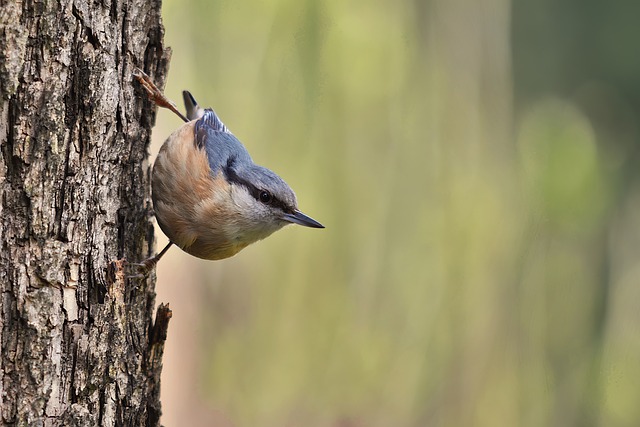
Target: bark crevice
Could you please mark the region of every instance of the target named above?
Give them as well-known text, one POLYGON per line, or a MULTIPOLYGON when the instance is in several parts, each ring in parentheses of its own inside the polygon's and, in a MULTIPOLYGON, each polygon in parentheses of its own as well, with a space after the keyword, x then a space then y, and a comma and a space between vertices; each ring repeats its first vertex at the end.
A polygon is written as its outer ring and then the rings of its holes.
POLYGON ((168 319, 165 308, 159 309, 153 321, 155 298, 153 278, 132 282, 126 278, 121 258, 137 261, 147 257, 153 244, 153 229, 149 219, 150 200, 149 167, 146 156, 154 114, 141 99, 131 76, 135 68, 142 68, 162 86, 167 70, 170 53, 163 46, 159 1, 115 0, 106 5, 85 0, 38 0, 31 2, 5 2, 0 10, 0 246, 0 346, 0 414, 3 425, 158 426, 160 417, 159 385, 162 352, 168 319))

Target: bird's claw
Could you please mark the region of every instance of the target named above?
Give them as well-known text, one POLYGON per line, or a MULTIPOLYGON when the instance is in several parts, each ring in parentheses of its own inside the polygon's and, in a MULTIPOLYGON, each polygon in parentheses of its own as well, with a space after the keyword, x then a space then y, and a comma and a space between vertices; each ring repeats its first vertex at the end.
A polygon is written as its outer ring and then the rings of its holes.
POLYGON ((157 262, 154 258, 150 258, 141 262, 130 262, 126 260, 123 260, 124 274, 127 279, 132 279, 137 280, 146 279, 153 270, 157 262))
POLYGON ((180 117, 187 123, 188 120, 178 109, 175 103, 168 99, 158 87, 154 83, 150 77, 145 72, 138 68, 136 68, 133 73, 133 77, 138 81, 146 92, 150 100, 160 107, 169 109, 180 117))

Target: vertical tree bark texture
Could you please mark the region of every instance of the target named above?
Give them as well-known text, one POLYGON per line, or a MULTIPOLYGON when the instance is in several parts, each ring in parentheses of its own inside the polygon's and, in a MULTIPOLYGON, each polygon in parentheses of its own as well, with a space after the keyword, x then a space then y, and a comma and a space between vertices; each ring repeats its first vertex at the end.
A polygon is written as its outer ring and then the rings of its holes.
POLYGON ((165 307, 159 308, 156 322, 151 321, 155 303, 154 280, 125 280, 121 257, 135 262, 149 255, 153 241, 150 213, 147 149, 153 118, 144 94, 131 77, 136 66, 144 70, 162 86, 170 55, 162 46, 163 28, 160 21, 160 0, 0 0, 0 267, 1 307, 0 408, 3 425, 36 426, 85 426, 158 425, 160 416, 159 387, 162 351, 170 311, 165 307))

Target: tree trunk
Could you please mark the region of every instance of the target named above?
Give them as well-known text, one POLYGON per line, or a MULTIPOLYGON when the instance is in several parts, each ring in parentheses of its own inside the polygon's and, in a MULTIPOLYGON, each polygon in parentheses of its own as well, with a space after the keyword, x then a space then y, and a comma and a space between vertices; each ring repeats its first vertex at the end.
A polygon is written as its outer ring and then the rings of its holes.
POLYGON ((157 426, 160 418, 159 385, 163 345, 170 312, 166 306, 159 307, 155 323, 151 320, 155 302, 154 279, 131 280, 126 277, 123 260, 138 261, 150 255, 153 242, 147 152, 154 115, 143 91, 131 77, 136 66, 142 69, 162 87, 170 55, 163 47, 159 0, 0 0, 0 217, 1 357, 0 408, 3 425, 56 426, 157 426))

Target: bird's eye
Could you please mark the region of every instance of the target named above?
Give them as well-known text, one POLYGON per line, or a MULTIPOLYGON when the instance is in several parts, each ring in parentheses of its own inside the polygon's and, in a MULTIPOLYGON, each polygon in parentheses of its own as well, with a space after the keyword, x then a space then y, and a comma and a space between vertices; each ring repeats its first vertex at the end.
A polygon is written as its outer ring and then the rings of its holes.
POLYGON ((271 202, 272 198, 271 194, 269 192, 265 191, 261 191, 259 195, 259 198, 261 202, 266 204, 267 203, 271 202))

